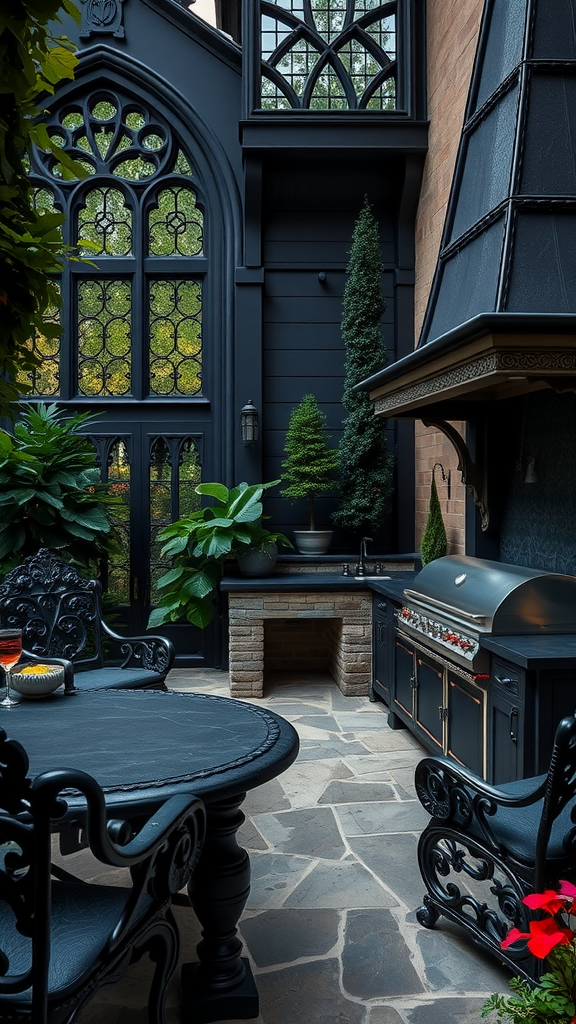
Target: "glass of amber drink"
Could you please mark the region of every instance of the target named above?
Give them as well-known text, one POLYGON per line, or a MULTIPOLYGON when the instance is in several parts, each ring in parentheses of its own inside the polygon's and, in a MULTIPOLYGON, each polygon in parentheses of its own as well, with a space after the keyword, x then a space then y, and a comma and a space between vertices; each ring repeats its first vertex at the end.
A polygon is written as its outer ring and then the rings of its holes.
POLYGON ((0 663, 3 666, 5 675, 6 691, 5 697, 0 701, 0 707, 8 708, 20 704, 19 700, 11 696, 11 669, 18 661, 22 652, 22 629, 0 629, 0 663))

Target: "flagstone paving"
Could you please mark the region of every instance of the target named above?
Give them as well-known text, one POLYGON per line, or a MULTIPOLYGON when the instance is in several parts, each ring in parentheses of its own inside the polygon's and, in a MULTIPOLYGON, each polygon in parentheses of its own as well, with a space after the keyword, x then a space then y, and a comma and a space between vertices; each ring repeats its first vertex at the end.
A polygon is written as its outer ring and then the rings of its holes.
MULTIPOLYGON (((488 993, 508 990, 508 973, 476 948, 451 923, 442 920, 432 932, 417 924, 415 913, 423 894, 416 853, 418 837, 428 818, 414 795, 414 767, 426 752, 408 732, 389 730, 385 706, 362 697, 343 697, 330 677, 284 678, 278 675, 268 682, 262 703, 290 720, 300 735, 301 751, 294 765, 278 778, 248 794, 243 807, 246 818, 238 839, 250 854, 252 869, 251 893, 240 924, 241 936, 259 988, 261 1009, 256 1024, 479 1024, 481 1007, 488 993)), ((146 959, 131 968, 122 982, 100 993, 83 1013, 79 1024, 146 1024, 142 1006, 150 969, 146 959)), ((167 684, 181 691, 198 690, 228 695, 228 675, 217 670, 172 670, 167 684)), ((194 959, 199 933, 192 910, 176 908, 183 940, 182 963, 194 959)), ((167 1024, 179 1024, 179 981, 176 975, 170 990, 167 1024)), ((76 854, 77 865, 82 865, 83 854, 76 854)))

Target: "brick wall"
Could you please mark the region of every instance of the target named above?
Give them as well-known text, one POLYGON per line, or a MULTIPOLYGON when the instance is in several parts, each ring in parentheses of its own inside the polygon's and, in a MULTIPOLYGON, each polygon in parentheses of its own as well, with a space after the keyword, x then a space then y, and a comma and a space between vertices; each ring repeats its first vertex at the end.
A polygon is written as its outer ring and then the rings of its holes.
MULTIPOLYGON (((267 650, 272 654, 272 666, 277 667, 287 649, 282 638, 283 630, 287 638, 301 636, 309 653, 313 646, 313 632, 305 635, 301 619, 319 622, 318 636, 324 652, 318 657, 326 663, 338 686, 344 695, 368 695, 371 677, 372 645, 372 594, 359 592, 279 591, 229 593, 229 653, 230 691, 232 696, 263 697, 267 650), (298 623, 291 634, 293 619, 298 623)), ((303 669, 315 667, 302 663, 303 669)))
MULTIPOLYGON (((415 531, 416 549, 419 549, 421 536, 428 516, 432 471, 433 466, 438 462, 443 466, 446 477, 450 472, 450 498, 448 498, 448 484, 442 480, 441 468, 436 468, 435 476, 439 501, 446 530, 449 554, 461 554, 465 552, 465 488, 461 481, 461 474, 457 471, 458 457, 453 447, 444 434, 429 428, 425 428, 421 421, 417 421, 415 439, 417 457, 416 462, 415 531)), ((455 424, 461 434, 464 435, 464 424, 455 424)))
MULTIPOLYGON (((437 259, 454 169, 484 0, 428 0, 427 15, 429 146, 416 225, 415 341, 420 332, 437 259)), ((415 544, 417 551, 428 511, 432 466, 441 461, 446 472, 451 471, 451 501, 447 500, 446 485, 442 483, 440 471, 436 471, 438 493, 447 533, 449 553, 462 553, 465 549, 465 489, 456 470, 458 460, 454 450, 444 435, 425 427, 417 420, 415 442, 416 484, 415 544)), ((456 426, 462 434, 465 426, 457 422, 456 426)))
POLYGON ((419 335, 438 254, 446 207, 449 195, 462 124, 484 0, 427 0, 428 115, 430 120, 429 145, 416 224, 416 271, 415 304, 416 337, 419 335))

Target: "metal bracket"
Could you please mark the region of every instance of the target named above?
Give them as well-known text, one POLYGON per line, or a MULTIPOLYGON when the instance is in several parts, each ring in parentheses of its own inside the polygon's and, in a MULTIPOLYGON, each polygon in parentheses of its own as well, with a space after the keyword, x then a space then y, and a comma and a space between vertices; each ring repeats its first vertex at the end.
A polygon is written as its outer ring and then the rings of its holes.
POLYGON ((456 451, 459 460, 457 469, 461 474, 462 481, 470 491, 481 516, 481 527, 483 532, 487 531, 489 526, 489 511, 487 497, 487 488, 485 468, 473 462, 465 442, 457 430, 449 423, 443 420, 426 418, 421 421, 425 427, 432 427, 443 433, 451 443, 456 451))

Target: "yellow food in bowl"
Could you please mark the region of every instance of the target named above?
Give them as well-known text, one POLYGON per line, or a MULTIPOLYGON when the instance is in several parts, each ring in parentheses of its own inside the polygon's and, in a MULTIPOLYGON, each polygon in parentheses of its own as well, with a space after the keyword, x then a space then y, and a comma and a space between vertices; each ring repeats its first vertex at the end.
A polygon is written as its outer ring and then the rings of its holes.
POLYGON ((29 665, 19 670, 19 674, 26 675, 39 675, 59 670, 60 666, 52 666, 40 664, 35 665, 29 665))

